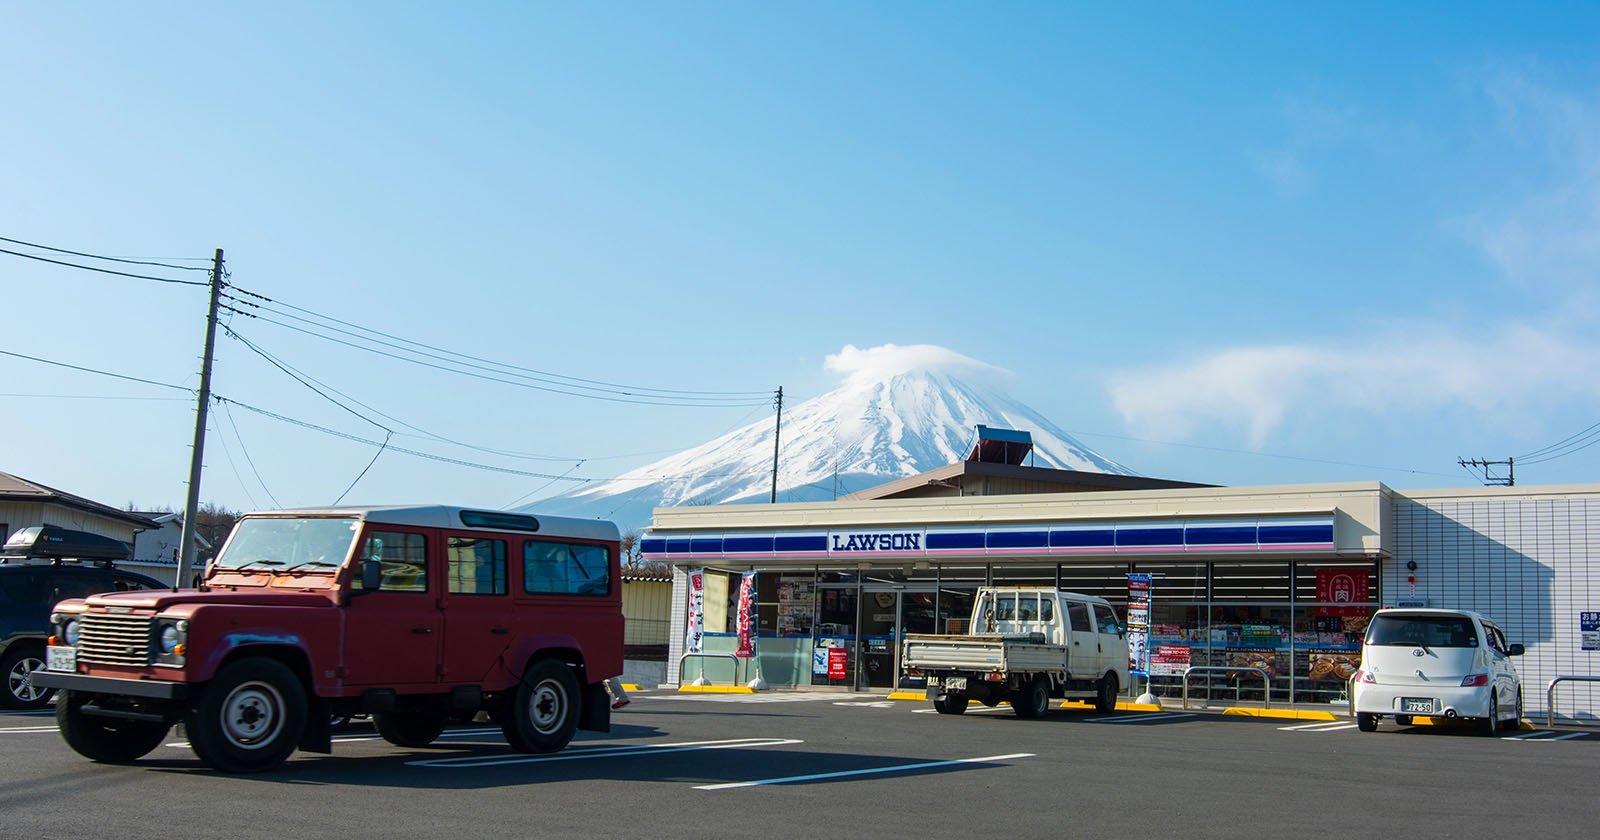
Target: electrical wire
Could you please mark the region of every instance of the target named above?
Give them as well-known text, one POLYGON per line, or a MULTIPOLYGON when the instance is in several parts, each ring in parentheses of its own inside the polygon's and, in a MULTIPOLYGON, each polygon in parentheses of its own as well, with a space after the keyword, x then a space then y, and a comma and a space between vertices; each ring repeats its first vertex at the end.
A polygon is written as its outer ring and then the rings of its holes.
POLYGON ((259 355, 294 380, 336 406, 356 417, 383 430, 392 436, 394 430, 363 415, 340 402, 299 376, 292 370, 239 335, 230 326, 222 325, 226 334, 238 340, 251 350, 259 355))
MULTIPOLYGON (((662 388, 622 384, 571 376, 488 359, 408 339, 269 298, 234 286, 233 291, 263 300, 266 304, 258 304, 228 295, 231 300, 315 327, 417 355, 498 373, 509 373, 553 385, 632 396, 654 396, 687 400, 741 398, 768 400, 772 396, 770 391, 709 391, 662 388), (383 341, 300 317, 275 307, 286 308, 392 341, 383 341), (414 347, 445 354, 448 358, 409 349, 414 347), (457 359, 480 363, 486 366, 468 364, 457 359)), ((263 317, 262 319, 281 326, 290 326, 263 317)))
POLYGON ((129 273, 48 258, 0 248, 0 253, 77 269, 138 279, 142 279, 173 284, 197 286, 208 286, 210 281, 192 281, 129 273))
POLYGON ((389 430, 384 441, 368 464, 339 497, 334 500, 331 506, 337 506, 345 497, 367 473, 376 462, 386 448, 394 433, 389 430))
POLYGON ((10 351, 0 350, 0 354, 89 373, 130 381, 194 393, 196 389, 111 372, 42 358, 10 351))
POLYGON ((1558 442, 1522 455, 1515 456, 1515 460, 1527 463, 1541 463, 1542 461, 1530 461, 1524 459, 1531 459, 1550 454, 1573 443, 1600 433, 1600 423, 1596 423, 1558 442))
POLYGON ((263 480, 258 469, 249 453, 235 420, 228 407, 228 401, 222 400, 213 394, 213 398, 221 402, 226 416, 234 431, 236 439, 247 462, 262 488, 275 507, 282 508, 282 504, 274 496, 263 480))
POLYGON ((221 426, 215 424, 213 419, 214 430, 217 439, 223 450, 230 467, 241 489, 250 501, 252 510, 259 510, 261 507, 237 468, 237 464, 232 455, 225 434, 223 434, 221 426))
MULTIPOLYGON (((202 266, 181 266, 151 260, 100 255, 60 248, 1 236, 0 241, 36 248, 58 253, 98 260, 128 264, 167 268, 177 270, 209 272, 211 268, 202 266)), ((209 262, 212 258, 173 258, 180 260, 199 260, 204 259, 209 262)))

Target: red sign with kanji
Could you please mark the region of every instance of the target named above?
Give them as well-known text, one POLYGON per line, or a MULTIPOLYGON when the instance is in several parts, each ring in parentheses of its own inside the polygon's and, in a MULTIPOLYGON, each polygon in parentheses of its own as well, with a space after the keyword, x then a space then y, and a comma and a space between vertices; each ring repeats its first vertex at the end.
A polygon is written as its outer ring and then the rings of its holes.
POLYGON ((1352 605, 1365 603, 1368 599, 1369 575, 1367 569, 1316 569, 1316 601, 1325 604, 1315 608, 1315 614, 1322 616, 1354 616, 1367 615, 1369 607, 1352 605))

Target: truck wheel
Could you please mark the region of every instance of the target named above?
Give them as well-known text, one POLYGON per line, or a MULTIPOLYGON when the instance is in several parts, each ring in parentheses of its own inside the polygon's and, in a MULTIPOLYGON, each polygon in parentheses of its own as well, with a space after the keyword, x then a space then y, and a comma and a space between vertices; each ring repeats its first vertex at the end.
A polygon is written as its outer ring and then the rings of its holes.
POLYGON ((193 750, 205 763, 226 773, 261 772, 282 764, 296 748, 305 726, 308 704, 304 689, 296 675, 284 664, 264 657, 251 657, 225 666, 205 689, 184 722, 193 750))
POLYGON ((544 659, 534 663, 523 676, 506 709, 501 713, 502 730, 509 744, 518 751, 532 753, 546 753, 559 751, 570 742, 577 729, 579 687, 572 670, 558 660, 544 659))
POLYGON ((1014 712, 1018 718, 1033 719, 1043 717, 1049 710, 1049 689, 1047 680, 1042 677, 1036 677, 1012 698, 1014 712))
POLYGON ((31 680, 33 674, 45 670, 45 663, 40 652, 33 649, 15 649, 0 662, 0 673, 4 673, 5 685, 0 692, 0 708, 19 709, 36 709, 44 707, 52 697, 54 690, 35 687, 31 680))
POLYGON ((947 694, 933 701, 935 710, 940 714, 953 715, 961 715, 966 711, 970 698, 966 695, 955 695, 947 694))
POLYGON ((1097 712, 1104 714, 1115 712, 1119 691, 1118 679, 1114 673, 1106 673, 1099 682, 1094 705, 1097 712))
POLYGON ((442 709, 406 709, 391 712, 375 713, 374 724, 378 734, 391 744, 402 747, 425 747, 437 739, 446 727, 449 713, 442 709))
POLYGON ((1361 713, 1356 714, 1358 730, 1364 732, 1375 732, 1378 727, 1378 718, 1377 714, 1361 713))
POLYGON ((57 703, 56 714, 58 728, 63 738, 72 749, 90 760, 105 763, 128 763, 144 756, 161 744, 170 729, 169 725, 86 715, 80 710, 87 698, 65 692, 57 703))

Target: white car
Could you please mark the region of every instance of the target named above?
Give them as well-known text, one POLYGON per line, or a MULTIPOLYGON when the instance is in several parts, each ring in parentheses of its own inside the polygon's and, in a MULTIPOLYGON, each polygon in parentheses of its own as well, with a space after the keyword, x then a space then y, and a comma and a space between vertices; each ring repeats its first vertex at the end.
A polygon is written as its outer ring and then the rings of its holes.
POLYGON ((1522 689, 1511 658, 1524 653, 1524 645, 1508 643, 1503 632, 1492 620, 1476 612, 1461 610, 1398 608, 1377 611, 1365 636, 1360 667, 1354 677, 1351 708, 1361 731, 1375 731, 1381 718, 1392 717, 1400 726, 1410 726, 1416 717, 1476 720, 1480 734, 1493 735, 1503 726, 1518 727, 1523 713, 1522 689))

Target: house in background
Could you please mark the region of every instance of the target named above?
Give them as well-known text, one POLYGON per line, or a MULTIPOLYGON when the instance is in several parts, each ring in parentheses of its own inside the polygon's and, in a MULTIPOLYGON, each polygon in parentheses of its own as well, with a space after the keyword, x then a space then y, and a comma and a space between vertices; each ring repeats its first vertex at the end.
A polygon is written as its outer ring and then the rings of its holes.
MULTIPOLYGON (((182 539, 183 517, 179 512, 135 512, 153 521, 158 527, 152 530, 139 533, 133 541, 133 556, 123 564, 163 581, 171 582, 178 566, 178 550, 182 539)), ((212 546, 196 531, 194 538, 195 558, 204 558, 212 546)), ((197 559, 195 573, 200 571, 197 559)))
MULTIPOLYGON (((123 510, 31 481, 8 473, 0 472, 0 543, 21 528, 48 525, 86 532, 133 544, 139 533, 159 529, 161 525, 146 516, 123 510)), ((170 582, 176 567, 164 576, 170 582)), ((161 577, 157 570, 151 569, 152 576, 161 577)))

